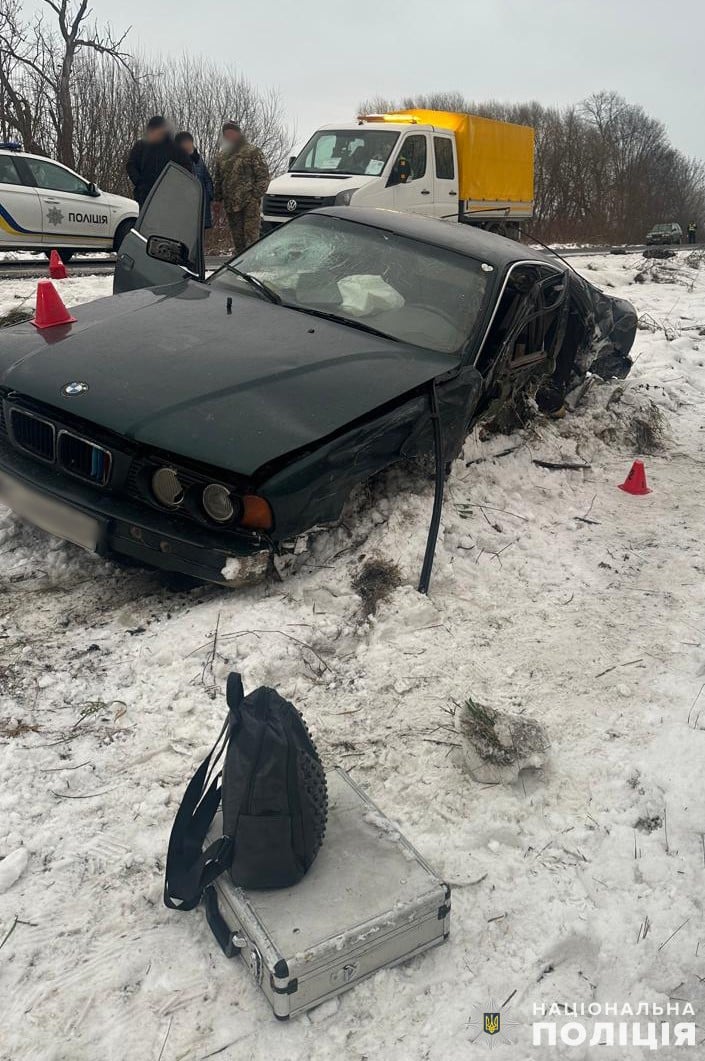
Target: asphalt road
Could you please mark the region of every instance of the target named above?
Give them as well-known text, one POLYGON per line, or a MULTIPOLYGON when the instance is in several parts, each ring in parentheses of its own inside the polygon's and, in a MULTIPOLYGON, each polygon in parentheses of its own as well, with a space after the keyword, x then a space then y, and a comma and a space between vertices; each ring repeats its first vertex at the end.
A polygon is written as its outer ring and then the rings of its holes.
MULTIPOLYGON (((48 276, 48 262, 43 255, 37 255, 36 261, 0 261, 0 280, 13 279, 38 279, 48 276)), ((69 275, 110 275, 114 268, 114 258, 91 258, 86 256, 72 260, 67 267, 69 275)), ((562 249, 557 252, 561 257, 588 256, 611 253, 639 253, 646 249, 646 245, 629 245, 625 247, 597 246, 562 249)), ((228 259, 224 256, 206 256, 206 270, 210 272, 222 266, 228 259)), ((682 245, 674 249, 682 251, 705 250, 705 244, 700 243, 693 245, 682 245)))

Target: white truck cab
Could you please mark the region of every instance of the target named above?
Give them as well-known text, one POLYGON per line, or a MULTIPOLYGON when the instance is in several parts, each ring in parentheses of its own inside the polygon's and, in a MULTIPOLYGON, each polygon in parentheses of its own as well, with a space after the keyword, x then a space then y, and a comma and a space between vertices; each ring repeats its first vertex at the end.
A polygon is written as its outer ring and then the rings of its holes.
POLYGON ((138 203, 131 199, 103 191, 94 184, 59 162, 40 156, 22 152, 18 144, 0 144, 0 250, 36 250, 48 252, 55 247, 66 261, 75 251, 117 250, 136 219, 139 211, 138 203))
POLYGON ((533 131, 523 127, 460 114, 421 111, 359 117, 355 124, 326 126, 318 129, 290 164, 288 173, 272 180, 263 201, 262 216, 264 231, 317 207, 339 205, 388 208, 447 220, 475 224, 499 231, 533 214, 533 131))

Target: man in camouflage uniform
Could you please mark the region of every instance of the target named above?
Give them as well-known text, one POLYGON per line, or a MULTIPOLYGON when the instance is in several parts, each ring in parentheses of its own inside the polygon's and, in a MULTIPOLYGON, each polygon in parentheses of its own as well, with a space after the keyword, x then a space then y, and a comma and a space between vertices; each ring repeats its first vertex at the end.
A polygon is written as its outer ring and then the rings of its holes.
POLYGON ((261 200, 269 184, 270 176, 266 161, 260 149, 249 143, 236 123, 227 120, 222 129, 224 145, 216 160, 214 175, 214 200, 218 214, 222 203, 232 235, 234 255, 238 255, 260 238, 260 220, 261 200))

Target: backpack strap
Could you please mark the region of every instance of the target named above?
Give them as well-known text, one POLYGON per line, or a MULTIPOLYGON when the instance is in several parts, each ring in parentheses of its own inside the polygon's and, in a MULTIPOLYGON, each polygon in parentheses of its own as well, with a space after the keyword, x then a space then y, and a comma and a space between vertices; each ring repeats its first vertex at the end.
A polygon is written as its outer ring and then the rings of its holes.
POLYGON ((220 770, 212 776, 227 747, 233 723, 232 715, 228 716, 211 751, 200 765, 187 787, 175 818, 170 837, 165 870, 164 904, 171 909, 190 910, 198 906, 204 889, 224 871, 232 860, 233 838, 223 836, 204 851, 203 846, 207 833, 221 800, 220 770))

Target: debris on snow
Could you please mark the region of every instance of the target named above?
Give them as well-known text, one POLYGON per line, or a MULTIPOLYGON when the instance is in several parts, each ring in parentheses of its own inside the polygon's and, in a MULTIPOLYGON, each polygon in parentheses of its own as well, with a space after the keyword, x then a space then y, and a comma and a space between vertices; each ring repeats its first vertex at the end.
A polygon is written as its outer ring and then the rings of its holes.
POLYGON ((20 847, 15 850, 4 858, 0 860, 0 894, 4 894, 17 882, 24 872, 27 867, 29 859, 29 854, 26 848, 20 847))
POLYGON ((510 783, 517 779, 521 770, 528 768, 540 769, 545 763, 549 741, 544 727, 534 719, 484 706, 469 697, 456 711, 454 717, 456 729, 461 738, 463 755, 468 768, 474 780, 485 783, 510 783))
POLYGON ((380 603, 388 598, 394 589, 401 585, 401 574, 397 563, 377 556, 366 559, 353 578, 353 586, 360 596, 362 603, 363 613, 367 616, 375 614, 380 603))

